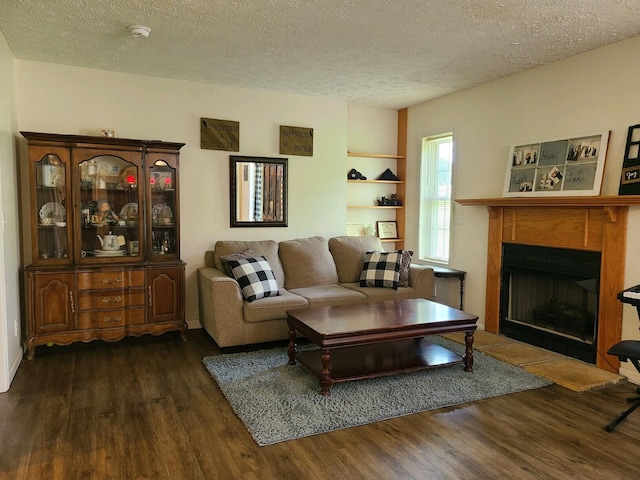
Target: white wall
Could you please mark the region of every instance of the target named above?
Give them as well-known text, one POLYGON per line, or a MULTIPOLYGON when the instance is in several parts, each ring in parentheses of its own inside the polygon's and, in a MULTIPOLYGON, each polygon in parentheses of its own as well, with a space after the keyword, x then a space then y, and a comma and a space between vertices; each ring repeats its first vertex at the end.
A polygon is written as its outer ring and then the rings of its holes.
MULTIPOLYGON (((420 154, 420 137, 453 129, 455 136, 454 196, 458 198, 478 198, 501 197, 510 145, 543 139, 562 138, 577 134, 611 130, 602 195, 617 195, 628 126, 640 123, 638 108, 640 104, 640 64, 635 60, 640 47, 640 36, 481 86, 409 108, 408 151, 409 179, 417 179, 420 154)), ((480 324, 484 323, 488 214, 485 207, 462 207, 456 204, 454 211, 463 213, 463 225, 454 225, 451 266, 468 272, 465 287, 465 310, 480 314, 480 324)), ((640 254, 636 248, 640 234, 640 210, 633 206, 630 210, 628 231, 625 279, 626 287, 640 283, 640 254)), ((635 310, 624 305, 623 338, 640 339, 638 317, 635 310)), ((623 363, 621 373, 634 377, 635 370, 629 364, 623 363)), ((409 222, 407 236, 417 241, 417 228, 409 222)), ((408 219, 417 214, 415 203, 407 206, 408 219)), ((417 193, 418 186, 416 180, 407 186, 410 195, 417 193)))
POLYGON ((344 101, 218 86, 18 60, 18 94, 19 130, 92 135, 101 127, 116 129, 121 138, 155 139, 187 143, 181 151, 181 222, 182 258, 187 264, 187 322, 193 327, 198 325, 196 269, 203 265, 205 250, 212 248, 216 240, 233 239, 270 239, 281 240, 314 235, 332 236, 345 233, 346 164, 348 107, 344 101), (288 156, 289 179, 288 228, 229 228, 229 152, 200 149, 200 117, 240 121, 240 152, 234 154, 279 157, 279 125, 314 128, 314 157, 288 156))
POLYGON ((0 32, 0 386, 0 392, 7 391, 22 357, 22 350, 20 342, 20 306, 19 287, 20 283, 18 197, 16 180, 16 150, 14 138, 17 131, 16 83, 16 62, 3 36, 0 32), (19 326, 16 333, 16 322, 19 326))

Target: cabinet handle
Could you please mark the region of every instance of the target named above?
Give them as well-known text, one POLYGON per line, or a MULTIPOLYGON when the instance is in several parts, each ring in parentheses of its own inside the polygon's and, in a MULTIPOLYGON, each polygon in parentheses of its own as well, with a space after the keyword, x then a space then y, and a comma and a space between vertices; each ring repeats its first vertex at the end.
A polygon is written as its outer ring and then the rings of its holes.
POLYGON ((75 313, 75 305, 73 296, 73 292, 69 292, 69 297, 71 312, 74 313, 75 313))
POLYGON ((102 281, 103 284, 113 284, 122 283, 123 279, 121 276, 114 277, 116 278, 111 279, 108 277, 104 277, 102 281))
POLYGON ((103 318, 103 322, 106 323, 117 323, 122 321, 122 317, 121 316, 117 316, 112 318, 110 316, 106 316, 104 317, 103 318))
POLYGON ((102 298, 102 302, 105 303, 110 304, 119 303, 122 301, 122 297, 119 295, 115 295, 117 296, 106 296, 102 298))
POLYGON ((150 306, 154 305, 153 304, 152 288, 150 285, 148 288, 148 305, 150 306))

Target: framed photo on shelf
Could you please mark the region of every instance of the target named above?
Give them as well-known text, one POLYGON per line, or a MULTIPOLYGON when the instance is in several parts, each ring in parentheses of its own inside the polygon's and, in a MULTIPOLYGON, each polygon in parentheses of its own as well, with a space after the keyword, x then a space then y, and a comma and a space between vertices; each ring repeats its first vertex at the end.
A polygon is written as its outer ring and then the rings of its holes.
POLYGON ((363 225, 358 223, 347 223, 346 235, 349 236, 363 236, 363 225))
POLYGON ((397 229, 397 221, 378 221, 377 223, 378 237, 381 239, 394 239, 398 238, 397 229))
POLYGON ((503 197, 576 196, 600 195, 609 135, 609 131, 601 133, 574 136, 568 138, 522 143, 511 146, 507 163, 507 171, 505 179, 503 197))

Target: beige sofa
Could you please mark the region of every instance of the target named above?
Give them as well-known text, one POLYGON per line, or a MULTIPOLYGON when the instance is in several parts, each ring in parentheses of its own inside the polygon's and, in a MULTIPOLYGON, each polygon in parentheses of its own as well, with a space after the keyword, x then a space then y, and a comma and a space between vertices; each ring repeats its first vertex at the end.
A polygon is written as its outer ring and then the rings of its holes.
POLYGON ((205 267, 198 269, 199 311, 201 324, 220 347, 226 347, 288 339, 287 310, 334 305, 365 303, 412 298, 432 299, 434 277, 432 268, 413 264, 409 268, 408 287, 389 288, 359 287, 359 280, 363 267, 363 261, 366 251, 383 251, 382 245, 377 237, 335 237, 328 240, 320 236, 279 242, 269 240, 261 241, 217 241, 214 251, 207 251, 205 255, 205 267), (263 256, 267 259, 277 281, 279 294, 250 302, 244 299, 238 281, 224 273, 220 257, 244 251, 249 248, 257 256, 263 256))

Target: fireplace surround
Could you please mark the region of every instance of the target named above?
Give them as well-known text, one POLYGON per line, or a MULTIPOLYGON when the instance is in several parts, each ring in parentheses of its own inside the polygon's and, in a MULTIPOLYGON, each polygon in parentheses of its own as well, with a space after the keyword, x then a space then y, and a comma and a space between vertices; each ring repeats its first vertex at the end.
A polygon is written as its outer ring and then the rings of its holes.
POLYGON ((487 206, 489 215, 485 315, 485 330, 492 333, 500 333, 500 298, 502 274, 502 252, 504 244, 516 244, 570 249, 600 253, 600 272, 597 302, 597 330, 595 334, 595 363, 599 368, 618 373, 620 363, 617 358, 606 354, 608 348, 621 340, 622 322, 622 305, 616 298, 617 293, 623 289, 628 206, 640 205, 640 195, 622 196, 562 197, 455 199, 462 206, 487 206))

